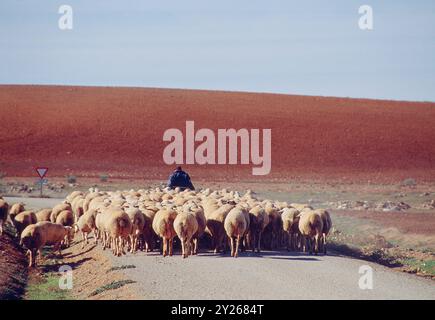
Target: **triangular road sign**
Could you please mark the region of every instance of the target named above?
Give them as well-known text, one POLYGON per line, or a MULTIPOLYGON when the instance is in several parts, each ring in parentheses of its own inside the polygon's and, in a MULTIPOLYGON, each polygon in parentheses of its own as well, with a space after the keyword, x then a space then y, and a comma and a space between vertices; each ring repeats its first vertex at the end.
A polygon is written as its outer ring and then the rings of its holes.
POLYGON ((40 178, 43 179, 46 174, 48 170, 48 168, 46 167, 37 167, 36 170, 40 178))

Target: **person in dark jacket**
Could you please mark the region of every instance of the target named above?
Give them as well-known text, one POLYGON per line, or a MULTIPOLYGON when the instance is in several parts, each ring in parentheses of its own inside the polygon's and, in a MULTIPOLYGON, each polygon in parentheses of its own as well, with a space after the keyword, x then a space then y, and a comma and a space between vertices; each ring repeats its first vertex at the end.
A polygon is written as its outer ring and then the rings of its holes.
POLYGON ((171 174, 168 180, 168 186, 170 189, 174 189, 177 187, 181 188, 182 191, 186 189, 187 188, 192 190, 196 190, 195 189, 192 183, 189 175, 185 172, 184 172, 180 166, 178 166, 175 171, 171 174))

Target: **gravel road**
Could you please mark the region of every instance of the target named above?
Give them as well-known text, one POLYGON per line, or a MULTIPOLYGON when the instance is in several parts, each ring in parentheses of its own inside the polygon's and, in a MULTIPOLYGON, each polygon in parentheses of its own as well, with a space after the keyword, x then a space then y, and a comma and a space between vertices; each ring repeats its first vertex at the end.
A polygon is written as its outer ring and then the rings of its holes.
MULTIPOLYGON (((309 256, 304 254, 281 252, 264 252, 260 254, 244 253, 237 259, 226 256, 203 253, 183 260, 177 251, 175 256, 163 258, 156 252, 147 254, 142 252, 116 258, 106 251, 115 266, 135 265, 135 268, 123 270, 126 278, 137 282, 133 286, 144 299, 431 299, 435 299, 435 282, 407 274, 394 271, 379 265, 352 258, 335 256, 309 256), (360 268, 363 264, 373 268, 373 289, 363 290, 359 288, 360 268)), ((62 200, 60 199, 6 198, 11 203, 21 201, 31 208, 35 209, 52 206, 62 200)))

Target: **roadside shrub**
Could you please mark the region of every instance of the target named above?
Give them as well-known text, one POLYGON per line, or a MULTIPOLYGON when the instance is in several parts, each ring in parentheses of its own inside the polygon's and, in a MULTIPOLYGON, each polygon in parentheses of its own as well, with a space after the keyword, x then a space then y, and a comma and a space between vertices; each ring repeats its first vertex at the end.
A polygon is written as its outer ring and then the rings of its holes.
POLYGON ((68 177, 67 175, 67 181, 69 184, 73 184, 77 182, 77 177, 73 175, 69 175, 68 177))
POLYGON ((402 181, 402 186, 413 187, 417 185, 416 180, 412 178, 409 178, 402 181))
POLYGON ((4 172, 0 172, 0 179, 1 179, 5 178, 7 174, 4 172))
POLYGON ((100 177, 100 181, 103 182, 107 182, 109 177, 108 176, 107 174, 101 174, 100 177))

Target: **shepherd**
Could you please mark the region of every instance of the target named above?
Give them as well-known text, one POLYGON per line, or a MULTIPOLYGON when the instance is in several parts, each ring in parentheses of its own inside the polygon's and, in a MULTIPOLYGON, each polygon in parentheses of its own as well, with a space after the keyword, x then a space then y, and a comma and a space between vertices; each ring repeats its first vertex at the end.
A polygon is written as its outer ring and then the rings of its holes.
POLYGON ((170 189, 174 189, 178 186, 182 191, 186 189, 195 190, 195 189, 191 181, 190 177, 186 172, 182 170, 181 166, 177 166, 175 170, 170 176, 168 180, 168 186, 170 189))

